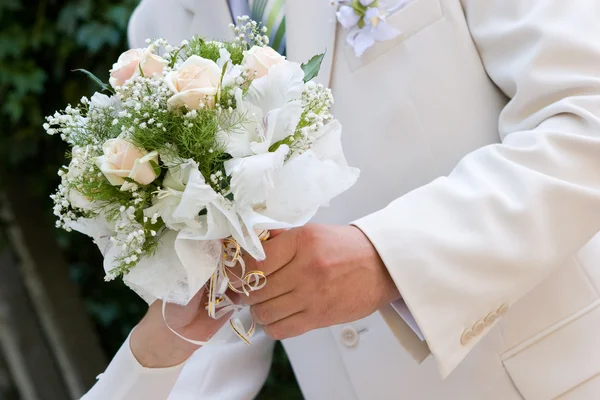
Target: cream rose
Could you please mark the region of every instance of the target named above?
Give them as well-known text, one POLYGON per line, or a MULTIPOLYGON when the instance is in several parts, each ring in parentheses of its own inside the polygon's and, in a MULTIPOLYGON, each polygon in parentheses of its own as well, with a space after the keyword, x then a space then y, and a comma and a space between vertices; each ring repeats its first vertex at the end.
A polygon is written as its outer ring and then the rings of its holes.
POLYGON ((158 177, 151 162, 152 161, 158 165, 158 152, 152 152, 149 153, 136 147, 132 143, 120 138, 108 140, 103 146, 104 155, 96 159, 96 164, 112 185, 117 186, 122 185, 122 189, 126 190, 129 186, 124 178, 129 178, 140 184, 146 185, 151 183, 158 177))
POLYGON ((167 74, 165 80, 168 86, 174 94, 168 101, 169 106, 176 108, 185 106, 190 109, 198 109, 206 106, 213 108, 215 104, 215 98, 217 95, 221 78, 221 68, 213 61, 194 55, 187 59, 177 71, 173 71, 167 74))
POLYGON ((271 67, 285 62, 286 58, 278 53, 270 47, 265 47, 253 46, 252 48, 244 52, 244 58, 242 62, 254 75, 254 79, 260 78, 266 75, 271 67))
POLYGON ((162 76, 163 70, 168 63, 161 57, 155 54, 149 49, 132 49, 121 54, 117 61, 113 66, 110 72, 110 84, 115 88, 119 87, 126 83, 129 79, 140 75, 140 68, 145 76, 154 76, 152 75, 162 76))

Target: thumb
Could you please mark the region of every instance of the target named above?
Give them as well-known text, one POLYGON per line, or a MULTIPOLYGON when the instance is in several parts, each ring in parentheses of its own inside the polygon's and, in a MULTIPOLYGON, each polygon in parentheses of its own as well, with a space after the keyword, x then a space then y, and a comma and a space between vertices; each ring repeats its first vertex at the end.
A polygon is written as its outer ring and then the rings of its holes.
POLYGON ((270 230, 270 232, 269 239, 274 238, 283 233, 288 229, 277 229, 275 230, 270 230))

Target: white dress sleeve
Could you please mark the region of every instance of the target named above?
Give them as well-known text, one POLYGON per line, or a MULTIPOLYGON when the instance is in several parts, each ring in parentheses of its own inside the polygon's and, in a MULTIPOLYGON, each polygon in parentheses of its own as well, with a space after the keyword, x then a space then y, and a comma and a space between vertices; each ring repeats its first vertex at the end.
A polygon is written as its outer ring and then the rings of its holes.
MULTIPOLYGON (((186 362, 175 367, 160 369, 152 369, 141 366, 131 352, 128 338, 94 386, 81 400, 198 400, 252 400, 262 387, 268 375, 272 359, 274 341, 266 336, 259 327, 249 346, 230 333, 231 329, 227 323, 215 337, 215 339, 226 338, 224 343, 210 343, 197 350, 186 362)), ((247 320, 250 315, 244 315, 247 320)))
POLYGON ((143 367, 134 357, 130 348, 130 337, 128 337, 109 365, 105 372, 98 377, 98 381, 88 393, 81 400, 122 400, 129 399, 162 400, 167 399, 185 364, 163 369, 152 369, 143 367))
MULTIPOLYGON (((188 360, 168 398, 170 400, 250 400, 254 399, 262 387, 269 373, 272 360, 274 341, 266 336, 259 327, 253 337, 251 345, 246 345, 243 341, 236 337, 226 343, 220 344, 210 344, 201 348, 188 360)), ((231 330, 229 324, 225 324, 223 330, 231 330)))

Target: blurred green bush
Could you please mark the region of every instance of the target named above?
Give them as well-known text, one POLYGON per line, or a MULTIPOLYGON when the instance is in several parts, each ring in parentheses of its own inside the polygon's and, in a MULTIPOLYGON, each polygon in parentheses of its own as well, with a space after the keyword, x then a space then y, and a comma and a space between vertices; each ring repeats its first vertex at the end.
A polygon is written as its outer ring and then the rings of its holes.
MULTIPOLYGON (((48 197, 54 190, 59 180, 56 173, 60 165, 64 164, 66 147, 58 138, 45 135, 41 127, 45 116, 65 107, 69 103, 75 104, 84 95, 90 95, 95 88, 85 76, 71 71, 78 68, 86 69, 101 77, 106 77, 112 64, 126 47, 125 35, 128 19, 138 0, 36 0, 0 0, 0 170, 18 177, 29 194, 39 200, 40 207, 47 211, 45 220, 39 223, 54 224, 51 201, 48 197)), ((79 234, 55 230, 55 239, 69 262, 72 278, 79 286, 88 312, 96 325, 105 351, 112 356, 132 328, 144 313, 146 306, 136 295, 119 282, 104 283, 101 255, 89 239, 79 234)), ((285 355, 278 344, 271 375, 259 399, 295 399, 301 397, 285 355)))

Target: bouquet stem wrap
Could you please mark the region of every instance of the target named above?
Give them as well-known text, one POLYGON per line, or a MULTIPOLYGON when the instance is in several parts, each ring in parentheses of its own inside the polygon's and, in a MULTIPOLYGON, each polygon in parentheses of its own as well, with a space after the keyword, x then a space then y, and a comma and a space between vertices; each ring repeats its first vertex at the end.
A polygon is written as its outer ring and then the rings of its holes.
MULTIPOLYGON (((216 270, 207 282, 208 298, 206 305, 207 312, 210 317, 217 320, 231 312, 237 312, 245 307, 234 303, 226 293, 228 289, 235 293, 249 296, 251 292, 264 288, 267 282, 266 274, 259 270, 253 270, 246 272, 246 266, 242 256, 242 249, 239 243, 233 238, 223 239, 223 248, 221 260, 216 270)), ((253 319, 249 329, 245 328, 241 320, 233 315, 229 322, 234 333, 247 344, 251 345, 251 338, 255 331, 256 325, 253 319)), ((208 342, 189 339, 180 334, 169 325, 166 319, 166 306, 167 302, 163 302, 162 310, 164 322, 171 332, 187 342, 201 346, 208 342)), ((262 242, 268 240, 270 236, 270 231, 262 231, 259 236, 262 242)))

